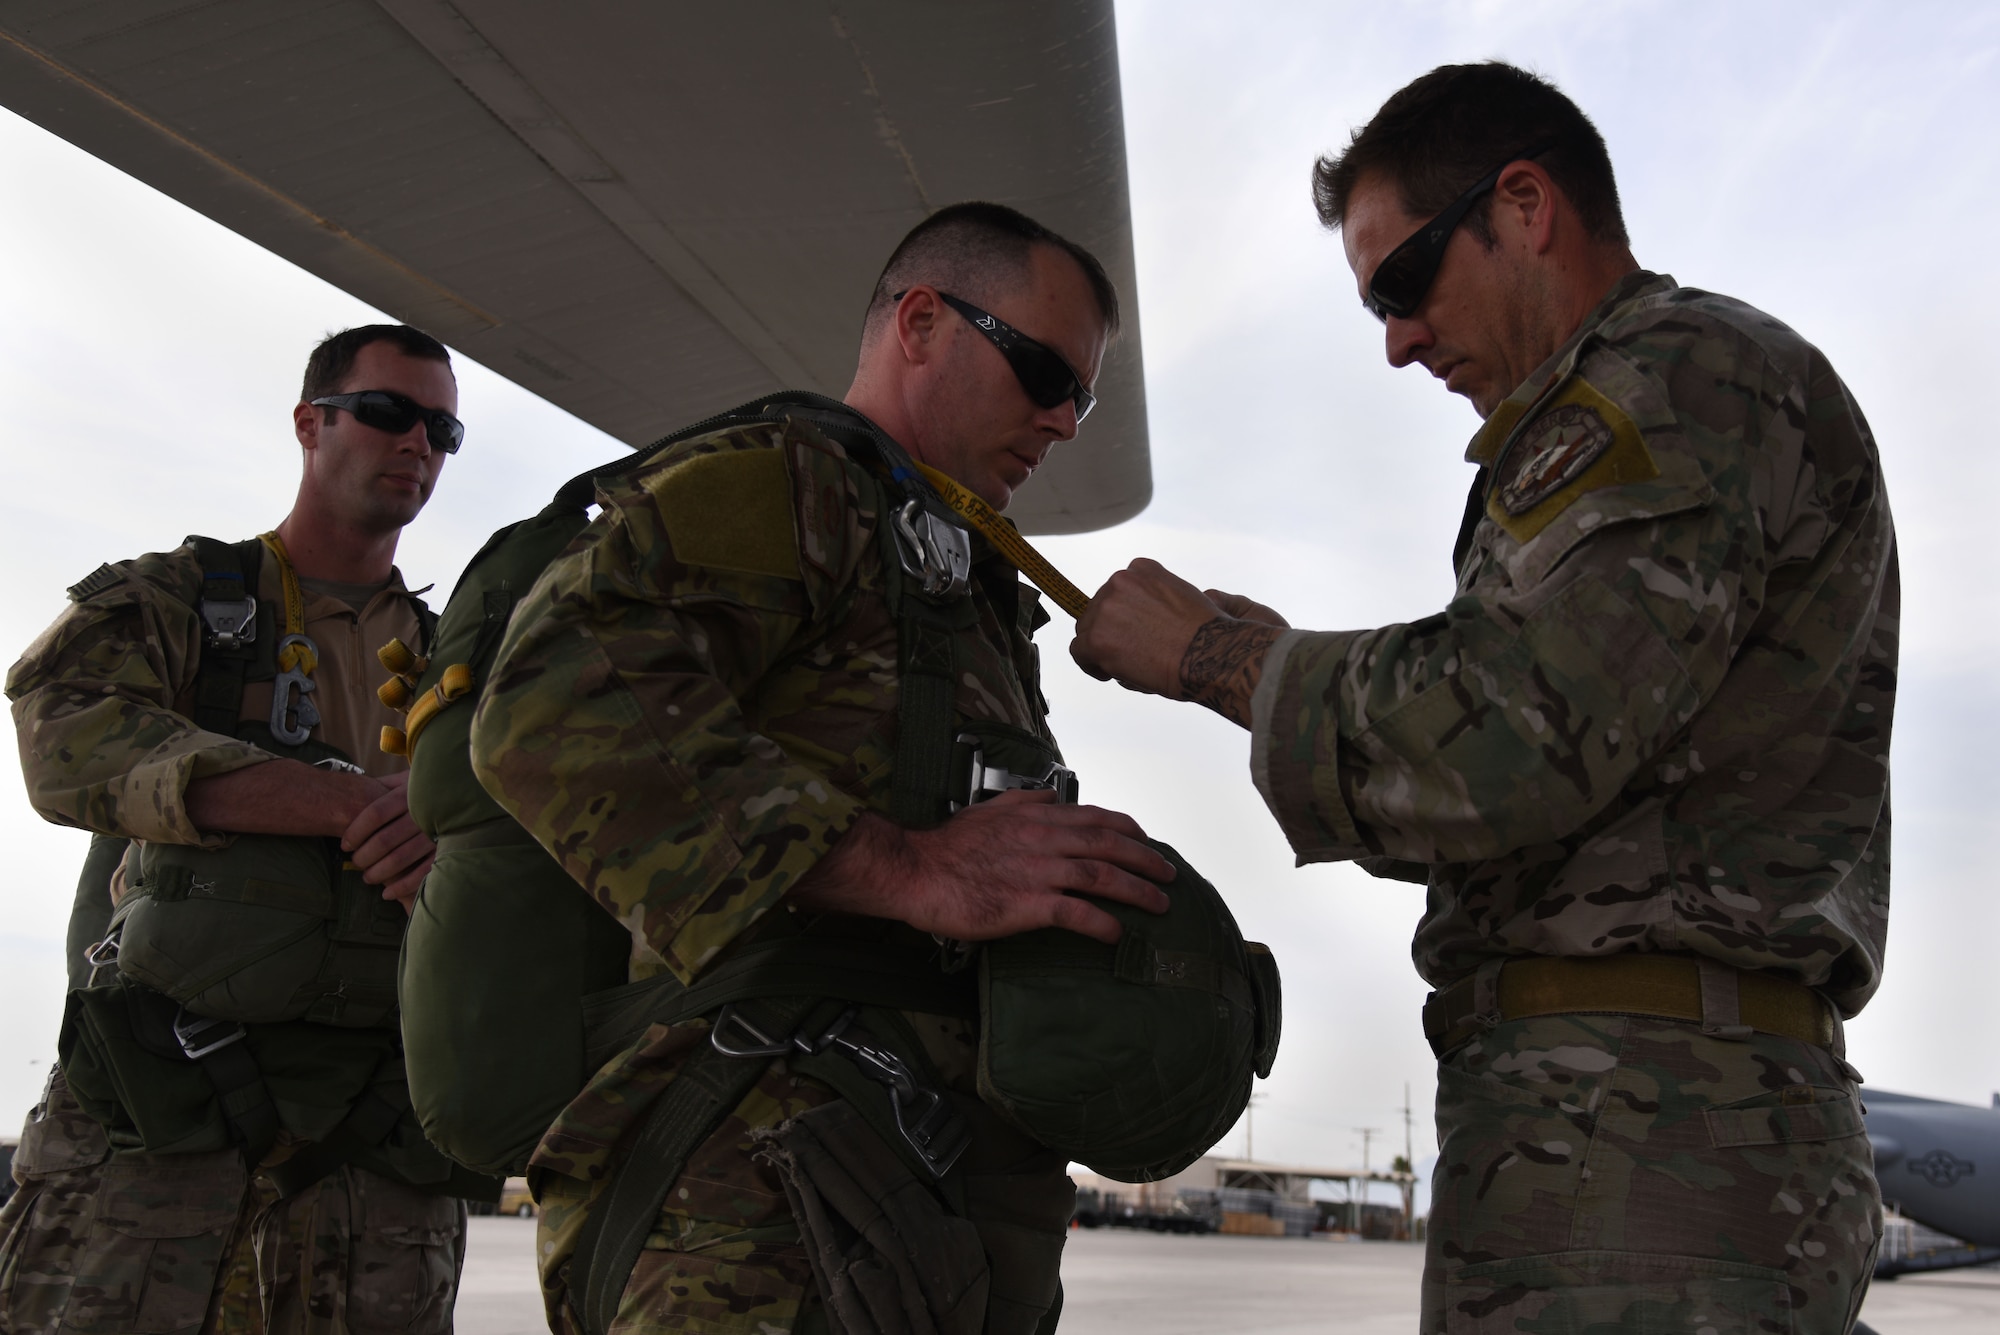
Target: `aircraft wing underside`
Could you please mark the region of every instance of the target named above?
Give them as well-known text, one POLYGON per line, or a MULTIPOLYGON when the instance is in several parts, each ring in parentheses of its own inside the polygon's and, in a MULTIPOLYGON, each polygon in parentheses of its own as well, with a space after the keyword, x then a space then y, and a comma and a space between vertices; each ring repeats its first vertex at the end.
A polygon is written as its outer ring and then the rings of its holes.
POLYGON ((1102 374, 1099 409, 1076 444, 1060 448, 1009 512, 1031 533, 1103 528, 1143 509, 1151 487, 1115 34, 1110 0, 763 0, 723 6, 508 0, 0 0, 0 99, 27 118, 636 446, 720 408, 782 386, 844 391, 871 282, 896 239, 931 209, 966 198, 1012 203, 1101 255, 1127 303, 1125 333, 1102 374))

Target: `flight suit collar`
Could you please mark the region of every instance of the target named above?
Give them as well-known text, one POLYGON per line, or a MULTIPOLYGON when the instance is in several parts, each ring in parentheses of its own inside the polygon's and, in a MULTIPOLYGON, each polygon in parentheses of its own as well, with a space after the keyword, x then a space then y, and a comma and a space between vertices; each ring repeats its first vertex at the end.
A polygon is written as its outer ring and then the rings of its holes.
POLYGON ((1672 277, 1640 269, 1621 277, 1566 342, 1499 405, 1469 442, 1464 458, 1480 466, 1470 486, 1461 525, 1452 552, 1453 571, 1462 577, 1474 533, 1485 512, 1490 470, 1518 429, 1532 417, 1534 407, 1553 389, 1569 378, 1586 344, 1608 321, 1636 302, 1671 291, 1678 286, 1672 277))

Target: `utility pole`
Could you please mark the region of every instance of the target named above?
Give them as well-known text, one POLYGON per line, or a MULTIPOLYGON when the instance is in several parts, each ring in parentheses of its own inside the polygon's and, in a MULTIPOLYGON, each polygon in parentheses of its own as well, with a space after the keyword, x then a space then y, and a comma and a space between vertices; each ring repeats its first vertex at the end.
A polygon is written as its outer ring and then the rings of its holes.
POLYGON ((1380 1133, 1379 1129, 1371 1128, 1360 1128, 1355 1130, 1363 1139, 1363 1156, 1362 1175, 1359 1186, 1359 1195, 1354 1197, 1353 1210, 1353 1230, 1358 1237, 1362 1229, 1362 1217, 1369 1176, 1370 1148, 1373 1136, 1380 1133))
POLYGON ((1254 1162, 1254 1107, 1265 1096, 1259 1091, 1253 1091, 1247 1101, 1245 1111, 1246 1148, 1244 1157, 1247 1162, 1254 1162))
POLYGON ((1405 1125, 1405 1149, 1404 1160, 1414 1165, 1412 1137, 1413 1111, 1411 1104, 1411 1085, 1406 1081, 1404 1103, 1401 1110, 1405 1125))
POLYGON ((1410 1085, 1406 1081, 1404 1102, 1401 1109, 1405 1126, 1405 1152, 1398 1164, 1402 1177, 1398 1184, 1403 1199, 1404 1211, 1405 1238, 1414 1237, 1414 1165, 1412 1132, 1413 1114, 1410 1085))

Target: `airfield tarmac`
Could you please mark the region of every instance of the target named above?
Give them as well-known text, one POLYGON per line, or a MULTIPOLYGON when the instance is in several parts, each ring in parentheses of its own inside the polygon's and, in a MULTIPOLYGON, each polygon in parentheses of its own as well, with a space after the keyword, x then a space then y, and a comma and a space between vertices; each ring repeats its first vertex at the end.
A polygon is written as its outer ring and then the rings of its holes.
MULTIPOLYGON (((1414 1330, 1422 1249, 1418 1244, 1354 1243, 1213 1236, 1185 1237, 1114 1230, 1078 1230, 1072 1234, 1064 1259, 1066 1298, 1061 1335, 1220 1335, 1255 1332, 1261 1335, 1407 1335, 1414 1330)), ((542 1335, 546 1330, 533 1268, 534 1222, 510 1217, 474 1217, 456 1321, 457 1335, 542 1335)), ((1880 1335, 1990 1335, 2000 1328, 2000 1269, 1988 1268, 1881 1282, 1872 1287, 1861 1316, 1880 1335)))

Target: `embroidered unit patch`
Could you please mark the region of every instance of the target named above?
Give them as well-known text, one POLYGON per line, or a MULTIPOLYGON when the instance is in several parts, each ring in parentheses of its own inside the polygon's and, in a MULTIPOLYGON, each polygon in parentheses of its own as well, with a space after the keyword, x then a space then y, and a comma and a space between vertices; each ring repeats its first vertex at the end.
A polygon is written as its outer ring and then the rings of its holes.
POLYGON ((1509 515, 1520 517, 1575 479, 1611 447, 1615 432, 1593 405, 1569 403, 1545 414, 1530 429, 1530 434, 1512 451, 1517 461, 1499 487, 1498 500, 1509 515))
POLYGON ((1574 377, 1555 391, 1546 407, 1526 423, 1500 453, 1495 481, 1486 499, 1486 515, 1520 544, 1533 540, 1582 496, 1597 489, 1648 481, 1660 473, 1633 419, 1618 404, 1580 377, 1574 377))

